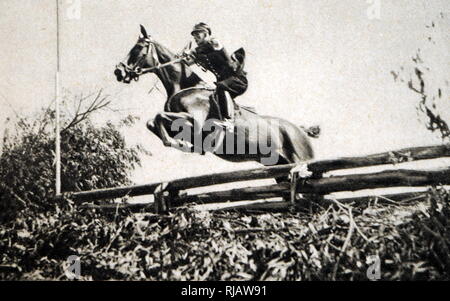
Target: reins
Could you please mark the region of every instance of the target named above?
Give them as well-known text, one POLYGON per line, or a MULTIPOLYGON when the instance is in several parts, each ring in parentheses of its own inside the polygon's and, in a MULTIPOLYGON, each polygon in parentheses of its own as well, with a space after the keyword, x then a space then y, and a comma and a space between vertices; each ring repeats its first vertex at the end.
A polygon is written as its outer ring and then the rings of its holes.
POLYGON ((144 45, 148 48, 146 54, 141 57, 132 69, 129 65, 123 62, 120 62, 117 66, 118 69, 120 65, 121 66, 125 69, 125 71, 136 76, 132 77, 137 81, 138 80, 140 75, 154 71, 154 70, 158 70, 174 64, 179 63, 184 59, 182 58, 178 58, 172 61, 167 62, 162 64, 160 63, 158 58, 156 56, 156 60, 157 64, 155 66, 147 68, 143 68, 139 67, 139 65, 143 59, 145 59, 149 54, 150 49, 150 45, 155 45, 147 38, 144 41, 146 45, 144 45))

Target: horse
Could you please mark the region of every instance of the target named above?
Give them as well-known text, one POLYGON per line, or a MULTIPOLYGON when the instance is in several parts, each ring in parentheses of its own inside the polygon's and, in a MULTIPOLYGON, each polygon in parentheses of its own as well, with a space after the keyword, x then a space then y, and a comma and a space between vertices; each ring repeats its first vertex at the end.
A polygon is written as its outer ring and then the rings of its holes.
MULTIPOLYGON (((118 81, 128 84, 133 80, 138 81, 140 76, 149 73, 155 74, 163 84, 167 94, 164 110, 147 122, 147 128, 153 133, 160 138, 165 146, 175 147, 183 151, 204 153, 208 151, 225 160, 233 162, 256 161, 266 166, 294 163, 298 164, 314 158, 314 152, 308 137, 313 135, 305 129, 281 118, 259 115, 251 109, 235 104, 235 127, 232 133, 225 131, 213 121, 222 119, 216 96, 215 89, 207 85, 184 61, 154 39, 141 24, 141 33, 136 44, 132 48, 126 57, 125 61, 121 61, 116 67, 114 73, 118 81)), ((276 178, 276 182, 285 182, 287 177, 276 178)))

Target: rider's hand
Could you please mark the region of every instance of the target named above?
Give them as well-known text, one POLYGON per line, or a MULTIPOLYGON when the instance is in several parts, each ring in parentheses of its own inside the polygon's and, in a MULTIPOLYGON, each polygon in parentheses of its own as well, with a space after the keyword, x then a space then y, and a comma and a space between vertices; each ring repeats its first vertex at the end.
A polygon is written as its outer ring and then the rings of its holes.
POLYGON ((185 63, 189 63, 191 60, 189 57, 185 56, 181 56, 180 59, 181 57, 181 61, 185 63))
POLYGON ((184 52, 183 50, 182 56, 190 58, 194 58, 195 56, 195 52, 191 50, 185 50, 184 52))
POLYGON ((192 65, 195 61, 195 57, 192 52, 188 53, 189 52, 183 52, 181 56, 182 61, 190 65, 191 63, 192 65))

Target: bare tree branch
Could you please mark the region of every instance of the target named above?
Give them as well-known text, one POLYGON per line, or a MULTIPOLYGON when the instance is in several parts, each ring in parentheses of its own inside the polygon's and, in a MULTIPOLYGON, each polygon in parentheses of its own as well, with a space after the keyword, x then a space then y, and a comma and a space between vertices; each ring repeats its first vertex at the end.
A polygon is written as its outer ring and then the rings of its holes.
POLYGON ((78 101, 78 105, 76 111, 74 112, 74 116, 70 122, 62 129, 61 134, 67 130, 72 127, 73 127, 87 119, 89 115, 96 111, 98 111, 108 106, 112 102, 108 100, 108 96, 102 96, 103 91, 101 88, 94 99, 89 105, 87 109, 82 110, 82 103, 87 99, 95 95, 93 93, 85 97, 81 95, 78 101))

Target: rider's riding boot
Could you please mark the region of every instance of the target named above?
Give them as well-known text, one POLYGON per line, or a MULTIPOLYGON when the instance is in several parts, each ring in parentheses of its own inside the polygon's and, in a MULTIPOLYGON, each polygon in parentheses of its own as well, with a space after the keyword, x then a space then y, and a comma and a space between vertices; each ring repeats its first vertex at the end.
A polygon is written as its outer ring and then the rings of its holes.
POLYGON ((223 117, 223 121, 220 121, 219 124, 225 127, 226 130, 230 132, 234 132, 234 103, 228 91, 224 90, 222 90, 218 92, 219 98, 219 104, 223 117))

